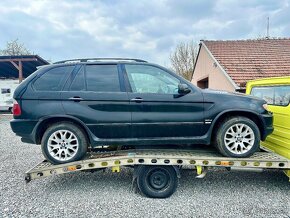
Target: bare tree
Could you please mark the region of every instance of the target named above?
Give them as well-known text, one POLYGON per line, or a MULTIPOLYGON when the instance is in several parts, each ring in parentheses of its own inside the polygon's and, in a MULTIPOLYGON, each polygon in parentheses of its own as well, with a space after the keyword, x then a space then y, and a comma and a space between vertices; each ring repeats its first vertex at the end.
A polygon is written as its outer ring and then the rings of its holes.
POLYGON ((175 72, 183 77, 188 80, 191 80, 193 74, 193 70, 195 62, 196 56, 197 46, 195 43, 191 42, 185 42, 187 43, 182 42, 177 45, 175 49, 170 55, 170 59, 172 67, 175 71, 175 72))
POLYGON ((12 40, 8 42, 7 41, 6 48, 2 50, 0 50, 0 54, 3 55, 13 56, 16 55, 30 55, 31 53, 24 45, 24 44, 19 42, 18 39, 14 39, 16 40, 12 40))

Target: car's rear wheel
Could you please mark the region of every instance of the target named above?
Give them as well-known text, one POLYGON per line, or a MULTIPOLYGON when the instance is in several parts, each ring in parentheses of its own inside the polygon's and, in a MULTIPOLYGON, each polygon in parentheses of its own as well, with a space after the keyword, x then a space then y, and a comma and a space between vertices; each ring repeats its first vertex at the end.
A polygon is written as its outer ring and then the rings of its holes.
POLYGON ((84 157, 87 151, 88 145, 86 137, 82 130, 77 126, 72 123, 66 122, 63 122, 54 124, 47 129, 43 135, 41 144, 42 146, 42 150, 43 154, 47 160, 54 164, 68 163, 69 162, 80 160, 84 157))
POLYGON ((217 131, 216 138, 215 142, 217 147, 221 154, 225 156, 232 157, 247 157, 251 155, 258 150, 260 142, 260 133, 259 129, 255 123, 251 120, 245 117, 237 116, 239 117, 233 117, 224 121, 219 127, 217 131))

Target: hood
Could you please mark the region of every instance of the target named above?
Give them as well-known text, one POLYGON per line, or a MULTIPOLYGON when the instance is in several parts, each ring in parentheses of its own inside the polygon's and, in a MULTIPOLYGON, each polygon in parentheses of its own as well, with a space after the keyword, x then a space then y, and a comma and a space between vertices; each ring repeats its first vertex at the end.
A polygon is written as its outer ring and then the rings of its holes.
POLYGON ((232 92, 219 90, 209 89, 203 89, 203 93, 210 94, 216 95, 214 94, 221 95, 231 96, 246 98, 256 100, 261 100, 265 101, 263 99, 255 96, 249 95, 243 93, 237 92, 232 92))

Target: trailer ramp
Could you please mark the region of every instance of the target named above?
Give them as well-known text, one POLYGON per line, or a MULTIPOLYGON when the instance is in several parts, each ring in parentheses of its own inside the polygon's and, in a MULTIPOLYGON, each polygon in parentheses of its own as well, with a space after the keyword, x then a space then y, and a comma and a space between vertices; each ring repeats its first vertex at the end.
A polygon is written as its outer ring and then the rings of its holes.
POLYGON ((121 166, 152 165, 165 165, 191 167, 196 168, 196 169, 200 175, 202 167, 224 167, 244 169, 273 169, 290 170, 290 161, 287 159, 269 151, 265 151, 257 152, 250 157, 246 158, 234 158, 224 157, 212 150, 182 150, 170 149, 172 150, 164 149, 134 149, 132 150, 125 150, 88 153, 87 157, 83 160, 69 163, 66 164, 54 165, 45 160, 35 166, 24 174, 26 182, 36 179, 43 178, 54 175, 58 175, 73 172, 79 171, 94 170, 106 168, 112 168, 112 171, 119 172, 121 166))

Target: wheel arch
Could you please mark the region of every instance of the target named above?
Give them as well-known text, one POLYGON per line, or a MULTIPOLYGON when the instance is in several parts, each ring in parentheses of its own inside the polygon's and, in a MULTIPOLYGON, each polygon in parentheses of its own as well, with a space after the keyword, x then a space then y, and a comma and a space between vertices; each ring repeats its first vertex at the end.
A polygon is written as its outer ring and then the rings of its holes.
POLYGON ((260 133, 260 137, 262 138, 264 131, 264 125, 263 121, 258 114, 252 111, 248 111, 242 110, 244 111, 238 110, 229 110, 231 111, 226 111, 222 113, 221 113, 216 117, 212 123, 211 130, 211 134, 210 138, 212 143, 213 141, 215 136, 219 125, 226 119, 230 117, 240 116, 248 118, 254 122, 258 126, 260 133))
POLYGON ((90 134, 90 131, 82 121, 74 117, 61 115, 59 116, 49 116, 41 119, 36 126, 34 130, 34 135, 36 144, 40 144, 41 142, 41 140, 46 129, 53 124, 61 122, 70 122, 76 125, 81 129, 82 129, 90 145, 92 141, 92 138, 90 134))

